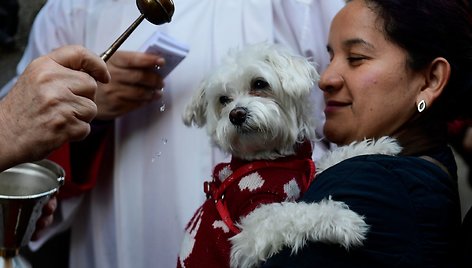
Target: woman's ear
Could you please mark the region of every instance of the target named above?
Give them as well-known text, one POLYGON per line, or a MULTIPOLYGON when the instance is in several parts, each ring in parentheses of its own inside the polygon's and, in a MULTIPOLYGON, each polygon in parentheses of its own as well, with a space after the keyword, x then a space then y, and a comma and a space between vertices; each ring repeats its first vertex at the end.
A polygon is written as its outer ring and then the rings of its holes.
POLYGON ((425 70, 425 83, 421 91, 418 95, 417 100, 417 104, 423 100, 425 101, 427 106, 429 106, 440 96, 447 84, 449 79, 451 70, 449 62, 445 58, 439 57, 431 62, 429 66, 425 70))

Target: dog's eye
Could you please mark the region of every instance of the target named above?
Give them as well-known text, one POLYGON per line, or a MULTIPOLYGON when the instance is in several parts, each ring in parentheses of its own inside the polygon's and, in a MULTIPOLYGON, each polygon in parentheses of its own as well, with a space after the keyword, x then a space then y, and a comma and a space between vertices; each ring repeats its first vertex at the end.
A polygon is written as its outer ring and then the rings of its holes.
POLYGON ((231 102, 231 99, 229 97, 225 96, 220 96, 219 101, 222 105, 225 105, 231 102))
POLYGON ((252 89, 257 90, 261 90, 270 88, 269 87, 269 83, 264 80, 260 79, 255 79, 252 83, 252 89))

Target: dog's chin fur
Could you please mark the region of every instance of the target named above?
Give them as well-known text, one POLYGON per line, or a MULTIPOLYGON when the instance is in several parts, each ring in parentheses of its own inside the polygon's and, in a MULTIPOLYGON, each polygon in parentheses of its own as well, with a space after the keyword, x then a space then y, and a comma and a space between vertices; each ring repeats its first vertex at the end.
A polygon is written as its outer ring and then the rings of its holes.
POLYGON ((315 138, 315 125, 310 98, 310 94, 318 77, 316 70, 311 62, 304 58, 296 55, 279 46, 262 43, 249 46, 239 52, 235 51, 230 52, 223 63, 206 79, 202 82, 197 92, 188 106, 183 116, 184 123, 189 126, 193 123, 199 127, 206 126, 207 131, 213 143, 225 152, 244 160, 273 159, 294 154, 294 147, 298 143, 315 138), (239 124, 233 124, 230 119, 230 112, 236 108, 244 108, 247 112, 246 120, 239 124), (256 81, 264 81, 266 86, 259 87, 256 81))

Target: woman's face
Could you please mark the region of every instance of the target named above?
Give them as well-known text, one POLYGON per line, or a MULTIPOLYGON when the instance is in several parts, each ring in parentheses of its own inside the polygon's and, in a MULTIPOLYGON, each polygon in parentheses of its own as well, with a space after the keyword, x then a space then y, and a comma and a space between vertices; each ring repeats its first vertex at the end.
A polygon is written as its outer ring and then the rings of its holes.
POLYGON ((372 9, 368 8, 363 0, 352 0, 336 16, 332 23, 328 43, 328 51, 332 60, 325 71, 321 76, 319 84, 324 93, 326 122, 324 128, 325 135, 331 141, 340 145, 367 138, 374 138, 386 135, 394 136, 396 132, 416 111, 416 100, 424 79, 421 74, 411 71, 407 66, 407 54, 405 50, 386 39, 383 30, 383 24, 372 9))

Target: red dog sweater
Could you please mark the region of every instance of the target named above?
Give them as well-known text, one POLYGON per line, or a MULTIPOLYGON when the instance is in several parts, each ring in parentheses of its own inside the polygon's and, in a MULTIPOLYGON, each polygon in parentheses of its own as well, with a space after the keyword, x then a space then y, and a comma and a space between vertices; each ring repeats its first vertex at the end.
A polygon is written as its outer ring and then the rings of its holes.
POLYGON ((296 155, 281 158, 274 160, 244 161, 233 157, 230 163, 221 163, 216 166, 213 173, 213 178, 211 182, 206 182, 204 187, 208 198, 193 216, 187 227, 178 262, 177 267, 229 267, 231 243, 229 239, 240 231, 235 223, 261 205, 271 203, 297 200, 306 190, 314 177, 315 167, 311 157, 312 151, 311 144, 305 142, 300 147, 296 155))

